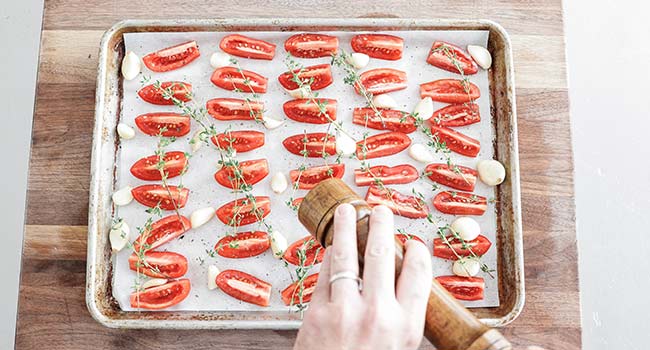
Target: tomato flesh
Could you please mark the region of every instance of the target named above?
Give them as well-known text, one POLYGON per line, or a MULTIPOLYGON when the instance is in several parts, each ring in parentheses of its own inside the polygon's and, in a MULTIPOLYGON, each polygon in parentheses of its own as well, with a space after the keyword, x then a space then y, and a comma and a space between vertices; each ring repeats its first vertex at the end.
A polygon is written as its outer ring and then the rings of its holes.
POLYGON ((224 166, 216 172, 214 176, 216 181, 221 185, 227 188, 234 189, 240 189, 242 185, 254 185, 266 177, 269 173, 268 161, 264 159, 241 161, 237 165, 231 166, 224 166), (236 169, 239 176, 238 178, 235 173, 236 169))
POLYGON ((450 245, 446 244, 442 238, 438 238, 434 239, 433 248, 433 255, 437 257, 449 260, 458 260, 458 256, 465 257, 472 255, 472 253, 477 256, 482 256, 488 251, 492 244, 487 237, 480 235, 475 239, 471 241, 467 241, 463 242, 450 235, 446 237, 446 238, 450 245))
POLYGON ((433 204, 436 209, 443 213, 457 215, 483 215, 487 208, 487 202, 486 198, 472 193, 461 192, 443 191, 436 195, 433 200, 433 204))
POLYGON ((283 106, 284 113, 291 119, 300 122, 315 124, 325 124, 330 122, 336 120, 337 102, 335 99, 320 99, 316 99, 316 104, 310 99, 298 99, 285 102, 283 106), (324 106, 326 114, 322 113, 319 105, 324 106))
POLYGON ((268 79, 261 75, 254 72, 233 67, 223 67, 215 70, 211 77, 211 81, 215 86, 232 91, 239 91, 245 93, 265 93, 267 89, 268 79))
POLYGON ((269 283, 247 273, 236 270, 223 270, 216 278, 216 284, 222 291, 232 297, 245 302, 261 306, 268 306, 272 287, 269 283))
POLYGON ((328 57, 337 53, 339 43, 337 37, 323 34, 302 33, 300 34, 296 34, 287 39, 284 44, 285 50, 295 57, 306 58, 311 58, 328 57))
POLYGON ((137 254, 132 254, 128 259, 130 269, 153 278, 178 278, 184 276, 188 269, 188 262, 185 256, 172 252, 166 252, 152 251, 144 253, 144 259, 141 260, 137 254))
POLYGON ((292 183, 297 184, 299 189, 310 189, 314 187, 319 183, 329 178, 342 178, 345 171, 345 164, 334 164, 332 165, 325 165, 308 168, 301 172, 300 170, 290 170, 290 176, 292 183))
POLYGON ((272 60, 274 56, 276 45, 262 40, 252 38, 237 34, 232 34, 224 37, 221 41, 219 46, 224 51, 235 56, 253 59, 257 59, 272 60))
POLYGON ((325 133, 307 133, 305 134, 300 134, 288 137, 283 142, 283 146, 290 152, 297 155, 309 157, 321 157, 336 154, 336 140, 335 136, 325 133))
POLYGON ((425 169, 425 174, 434 182, 456 189, 466 191, 473 191, 475 186, 476 180, 478 176, 478 172, 475 170, 467 167, 456 165, 452 168, 447 164, 437 163, 427 165, 425 169))
POLYGON ((270 248, 270 240, 268 235, 266 232, 258 231, 239 232, 236 236, 226 236, 219 240, 215 246, 215 251, 221 256, 229 258, 245 258, 260 255, 270 248))
POLYGON ((182 67, 197 59, 200 55, 199 49, 196 41, 189 41, 175 46, 169 47, 149 54, 143 57, 143 62, 151 71, 158 72, 165 72, 177 69, 182 67))
POLYGON ((369 137, 357 143, 356 157, 361 160, 387 156, 399 153, 409 147, 411 143, 411 139, 406 134, 399 132, 388 132, 369 137))
POLYGON ((412 132, 417 129, 415 117, 406 112, 389 109, 378 109, 380 116, 371 108, 355 108, 353 112, 353 123, 356 124, 379 130, 387 130, 401 132, 407 134, 412 132))
POLYGON ((212 138, 212 142, 220 148, 226 150, 231 148, 240 153, 247 152, 262 147, 265 143, 265 136, 263 132, 248 130, 241 131, 229 131, 225 133, 221 133, 212 138))
POLYGON ((297 252, 302 251, 304 254, 304 267, 322 262, 324 256, 325 250, 317 240, 311 236, 307 236, 293 243, 288 247, 283 256, 284 260, 293 265, 300 266, 300 258, 297 252))
POLYGON ((301 68, 286 72, 279 76, 278 79, 281 85, 288 90, 294 90, 300 88, 299 84, 295 80, 297 79, 301 81, 304 86, 309 86, 312 91, 316 91, 325 88, 333 83, 333 79, 330 64, 322 64, 313 66, 301 68))
POLYGON ((358 34, 353 37, 351 41, 352 49, 356 52, 367 54, 369 56, 375 58, 387 60, 397 60, 401 58, 404 48, 404 42, 402 38, 393 35, 377 34, 358 34))
POLYGON ((438 138, 440 142, 443 142, 449 150, 468 157, 476 157, 480 151, 480 141, 449 128, 432 125, 431 128, 431 132, 433 136, 438 138))
POLYGON ((473 103, 465 103, 461 104, 453 104, 442 108, 434 112, 433 116, 429 120, 431 124, 446 127, 456 127, 469 125, 477 123, 481 121, 478 104, 473 103))
POLYGON ((188 218, 174 214, 159 220, 152 224, 150 230, 146 230, 134 241, 133 245, 135 252, 146 251, 162 246, 162 245, 175 239, 180 236, 191 228, 191 224, 188 218))
POLYGON ((406 244, 409 240, 413 240, 419 242, 423 244, 425 244, 425 242, 419 237, 415 235, 399 233, 395 235, 398 240, 399 240, 401 244, 405 246, 406 244))
POLYGON ((130 297, 130 303, 132 307, 144 309, 163 309, 177 304, 184 300, 189 294, 191 289, 191 285, 188 279, 172 280, 163 285, 148 288, 142 291, 132 293, 130 297))
POLYGON ((240 120, 256 120, 261 121, 263 116, 264 106, 264 102, 231 98, 216 98, 209 100, 206 104, 206 108, 208 113, 217 120, 225 121, 240 120))
MULTIPOLYGON (((373 95, 377 95, 400 90, 407 88, 407 77, 405 72, 399 70, 388 68, 380 68, 366 71, 359 76, 360 83, 365 88, 366 92, 373 95)), ((355 84, 355 91, 359 94, 361 94, 361 90, 358 84, 355 84)))
POLYGON ((391 209, 394 214, 409 218, 417 219, 418 218, 427 218, 429 211, 429 209, 424 201, 417 197, 403 194, 396 190, 384 187, 383 188, 373 185, 369 187, 365 200, 372 207, 379 205, 384 205, 391 209))
POLYGON ((482 300, 484 297, 484 292, 485 286, 484 279, 480 277, 443 276, 441 276, 434 278, 453 296, 459 300, 465 300, 469 301, 482 300))
POLYGON ((461 80, 453 79, 442 79, 431 82, 420 84, 420 92, 421 98, 430 97, 435 101, 447 103, 455 103, 455 104, 472 102, 480 97, 480 91, 477 85, 470 82, 466 83, 461 80))
POLYGON ((145 134, 153 136, 160 134, 165 137, 180 137, 188 134, 190 130, 190 116, 184 115, 178 113, 158 112, 156 113, 148 113, 140 115, 135 118, 136 126, 145 134))
POLYGON ((404 164, 391 167, 382 165, 374 166, 367 169, 355 169, 355 182, 357 186, 369 186, 374 184, 378 181, 385 185, 394 184, 405 184, 413 182, 419 178, 419 174, 416 168, 408 164, 404 164))
POLYGON ((148 85, 139 90, 138 93, 141 99, 149 103, 157 105, 174 105, 173 97, 174 98, 184 102, 191 101, 192 85, 188 83, 176 81, 162 82, 158 88, 153 84, 148 85), (163 93, 169 89, 171 91, 173 98, 166 99, 163 93))
MULTIPOLYGON (((131 167, 130 171, 136 178, 147 181, 162 180, 162 176, 161 172, 158 168, 158 164, 160 159, 158 155, 153 155, 140 159, 131 167)), ((187 165, 188 160, 184 152, 176 151, 172 151, 170 152, 165 152, 162 160, 164 163, 162 171, 166 174, 167 179, 179 176, 184 170, 187 165)))
POLYGON ((298 280, 290 285, 281 292, 282 299, 286 306, 290 306, 292 305, 310 302, 318 280, 319 273, 315 273, 307 277, 303 280, 301 285, 298 280))
POLYGON ((440 41, 433 42, 433 44, 427 59, 427 63, 447 71, 467 75, 477 74, 479 68, 470 55, 465 52, 460 48, 454 45, 440 41))
POLYGON ((265 196, 255 196, 255 204, 249 198, 242 198, 227 203, 217 209, 216 214, 220 221, 229 226, 242 226, 257 222, 266 217, 271 212, 270 202, 270 198, 265 196))
POLYGON ((162 210, 173 210, 177 208, 183 208, 187 201, 189 194, 189 189, 170 185, 166 188, 161 185, 142 185, 132 189, 132 194, 135 200, 144 205, 153 208, 159 205, 162 210))

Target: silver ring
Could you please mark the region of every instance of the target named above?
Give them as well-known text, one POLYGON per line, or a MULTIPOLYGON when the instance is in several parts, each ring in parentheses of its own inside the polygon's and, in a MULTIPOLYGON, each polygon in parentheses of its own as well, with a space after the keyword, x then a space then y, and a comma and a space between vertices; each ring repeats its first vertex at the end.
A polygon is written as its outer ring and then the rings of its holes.
POLYGON ((362 281, 360 277, 359 279, 359 276, 353 272, 349 271, 342 271, 331 276, 329 280, 329 284, 332 285, 335 281, 343 279, 350 279, 356 281, 360 292, 362 289, 362 281))

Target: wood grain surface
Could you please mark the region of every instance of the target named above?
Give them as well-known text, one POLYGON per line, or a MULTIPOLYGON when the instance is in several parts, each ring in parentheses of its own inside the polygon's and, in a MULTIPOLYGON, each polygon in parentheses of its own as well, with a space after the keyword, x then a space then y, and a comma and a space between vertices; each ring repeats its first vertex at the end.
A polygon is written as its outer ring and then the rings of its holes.
MULTIPOLYGON (((16 340, 18 349, 189 349, 290 349, 295 337, 295 331, 183 331, 119 330, 103 328, 89 316, 84 300, 86 237, 91 140, 94 115, 94 93, 99 41, 103 31, 121 19, 315 16, 322 17, 485 18, 501 23, 511 36, 515 60, 526 278, 526 305, 520 317, 501 331, 519 348, 534 344, 554 350, 581 349, 581 336, 573 187, 573 172, 561 0, 516 0, 392 1, 388 5, 371 0, 348 1, 261 1, 253 5, 236 0, 170 1, 145 2, 125 0, 46 0, 34 121, 25 237, 16 340)), ((432 348, 425 340, 421 348, 432 348)))

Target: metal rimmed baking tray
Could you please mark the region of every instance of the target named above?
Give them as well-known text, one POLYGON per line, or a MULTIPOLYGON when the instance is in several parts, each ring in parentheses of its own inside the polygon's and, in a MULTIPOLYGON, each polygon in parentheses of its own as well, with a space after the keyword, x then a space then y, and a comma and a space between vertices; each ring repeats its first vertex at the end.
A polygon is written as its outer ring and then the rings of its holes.
POLYGON ((491 117, 496 136, 493 144, 495 157, 506 165, 508 179, 496 190, 497 230, 496 246, 498 250, 499 298, 500 306, 491 308, 476 308, 471 310, 489 326, 502 326, 512 321, 522 309, 524 300, 523 262, 514 84, 514 76, 510 44, 506 33, 500 26, 490 21, 469 20, 345 19, 225 19, 219 20, 152 21, 122 21, 107 31, 101 42, 96 97, 96 114, 92 154, 92 175, 90 197, 87 274, 87 305, 93 317, 106 326, 122 328, 249 328, 292 329, 300 326, 300 317, 297 313, 262 311, 204 311, 128 312, 122 311, 113 296, 111 288, 112 266, 108 237, 113 211, 110 195, 114 190, 116 157, 118 142, 115 131, 120 117, 120 103, 122 96, 119 65, 124 54, 123 34, 134 32, 219 32, 283 31, 287 32, 320 31, 372 31, 489 30, 488 48, 493 56, 493 66, 489 72, 491 117))

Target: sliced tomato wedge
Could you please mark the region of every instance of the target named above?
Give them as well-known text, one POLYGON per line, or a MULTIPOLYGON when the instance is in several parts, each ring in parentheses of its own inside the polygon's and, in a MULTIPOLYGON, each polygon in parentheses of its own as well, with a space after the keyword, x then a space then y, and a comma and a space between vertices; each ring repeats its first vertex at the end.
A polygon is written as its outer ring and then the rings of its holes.
POLYGON ((480 277, 443 276, 434 278, 457 299, 470 301, 481 300, 484 298, 484 292, 485 286, 484 279, 480 277))
POLYGON ((291 203, 291 206, 297 209, 300 205, 304 199, 304 197, 294 199, 291 203))
POLYGON ((220 221, 229 226, 242 226, 257 222, 266 217, 271 212, 270 198, 265 196, 255 196, 255 204, 247 198, 238 199, 227 203, 217 209, 216 214, 220 221))
POLYGON ((196 41, 189 41, 170 47, 148 54, 143 57, 143 62, 151 71, 158 72, 165 72, 177 69, 183 67, 196 59, 201 55, 196 41))
POLYGON ((463 166, 455 165, 452 169, 448 164, 434 163, 426 166, 425 173, 432 181, 456 189, 466 191, 473 191, 475 186, 476 180, 478 176, 478 172, 476 170, 463 166))
MULTIPOLYGON (((366 71, 360 75, 359 80, 367 92, 373 95, 377 95, 399 90, 406 89, 407 85, 407 77, 405 72, 390 68, 380 68, 366 71)), ((355 91, 359 94, 361 94, 360 87, 355 83, 355 91)))
POLYGON ((408 134, 416 130, 417 129, 415 117, 406 112, 389 109, 378 109, 380 116, 371 108, 355 108, 353 112, 353 123, 374 129, 381 130, 387 130, 400 132, 408 134))
POLYGON ((151 225, 150 230, 145 230, 134 242, 133 244, 135 252, 146 251, 159 247, 168 242, 175 239, 180 236, 191 228, 191 222, 184 216, 179 216, 175 214, 162 218, 151 225))
POLYGON ((142 185, 132 189, 132 194, 135 200, 144 205, 153 208, 159 205, 162 210, 173 210, 177 208, 183 208, 187 201, 189 194, 189 189, 170 185, 166 188, 161 185, 155 185, 142 185))
POLYGON ((420 89, 421 98, 430 97, 435 101, 447 103, 453 103, 457 104, 462 103, 472 102, 480 97, 480 91, 477 85, 470 82, 465 83, 464 81, 455 79, 442 79, 421 84, 420 89))
POLYGON ((300 122, 315 124, 325 124, 330 122, 336 120, 337 102, 335 99, 325 99, 321 98, 316 100, 316 103, 309 99, 301 99, 291 100, 284 103, 283 109, 288 118, 300 122), (327 115, 323 114, 319 105, 324 106, 327 115))
POLYGON ((330 64, 320 64, 290 71, 284 73, 278 77, 279 82, 285 89, 290 90, 298 89, 300 87, 296 80, 297 79, 301 81, 303 85, 308 85, 312 91, 316 91, 325 88, 333 83, 333 79, 330 64))
POLYGON ((157 105, 173 105, 174 103, 172 98, 166 99, 163 92, 171 88, 173 98, 186 102, 191 101, 192 85, 188 83, 176 81, 162 82, 159 87, 154 86, 154 84, 147 85, 138 91, 138 94, 141 99, 149 103, 157 105))
POLYGON ((289 246, 283 256, 284 260, 293 265, 300 266, 300 258, 298 252, 301 251, 304 258, 303 266, 307 266, 323 262, 322 261, 324 256, 325 250, 316 239, 311 236, 307 236, 296 241, 289 246))
POLYGON ((303 33, 293 35, 286 40, 284 46, 286 51, 295 57, 306 58, 311 58, 328 57, 337 53, 339 43, 337 37, 323 34, 303 33))
POLYGON ((300 284, 300 281, 296 281, 290 285, 281 292, 282 299, 284 303, 288 306, 310 302, 318 280, 319 273, 315 273, 306 277, 300 284))
POLYGON ((335 136, 325 133, 307 133, 305 134, 300 134, 288 137, 283 142, 283 146, 290 152, 297 155, 309 157, 321 157, 336 154, 336 140, 335 136))
POLYGON ((240 153, 247 152, 262 147, 265 143, 265 137, 263 132, 251 130, 244 130, 242 131, 229 131, 225 133, 221 133, 212 138, 212 142, 219 147, 223 149, 227 149, 231 148, 240 153))
POLYGON ((272 60, 275 54, 276 45, 265 41, 248 37, 238 34, 233 34, 223 37, 219 46, 223 51, 235 56, 254 59, 272 60))
POLYGON ((453 260, 458 260, 458 256, 464 257, 469 256, 473 253, 477 256, 482 256, 488 251, 492 244, 486 236, 479 235, 475 240, 462 242, 452 236, 446 237, 451 247, 444 242, 442 238, 435 238, 433 244, 433 255, 444 259, 453 260), (455 250, 456 254, 453 254, 455 250))
POLYGON ((268 161, 265 159, 258 159, 238 162, 238 166, 224 166, 216 172, 214 176, 216 181, 221 185, 227 188, 234 189, 240 189, 242 185, 254 185, 266 177, 269 173, 268 161), (234 173, 236 169, 239 176, 234 173))
POLYGON ((472 103, 464 103, 462 104, 452 104, 435 111, 432 117, 429 121, 433 124, 446 127, 456 127, 469 125, 477 123, 481 121, 478 104, 472 103))
POLYGON ((374 166, 367 169, 355 169, 355 182, 357 186, 369 186, 374 184, 378 181, 385 185, 394 184, 407 184, 416 181, 419 177, 418 169, 408 164, 404 164, 391 167, 382 165, 374 166))
POLYGON ((216 285, 225 293, 232 297, 245 302, 261 306, 268 306, 269 302, 272 285, 256 277, 244 272, 236 270, 224 270, 216 276, 216 285))
POLYGON ((144 258, 140 259, 138 255, 134 253, 128 258, 130 270, 132 270, 154 278, 178 278, 184 276, 188 269, 188 261, 186 257, 178 253, 163 251, 165 252, 154 251, 144 253, 144 258))
POLYGON ((261 75, 254 72, 233 67, 223 67, 215 70, 211 77, 211 82, 218 87, 232 91, 239 91, 245 93, 265 93, 267 89, 268 79, 261 75))
POLYGON ((369 187, 365 200, 372 207, 379 205, 384 205, 391 209, 394 214, 409 218, 426 218, 429 212, 429 209, 424 201, 414 196, 406 195, 401 193, 396 190, 385 187, 383 189, 374 185, 369 187))
POLYGON ((310 189, 314 187, 320 182, 329 178, 342 178, 345 171, 345 164, 334 164, 332 165, 325 165, 308 168, 303 171, 297 170, 290 170, 290 176, 292 183, 297 184, 299 189, 310 189))
POLYGON ((352 49, 356 52, 367 54, 369 56, 375 58, 387 60, 397 60, 401 58, 404 48, 404 40, 401 38, 396 36, 383 34, 360 34, 354 36, 351 41, 352 49))
MULTIPOLYGON (((131 173, 138 179, 149 181, 158 180, 162 180, 162 176, 160 170, 158 169, 159 157, 158 155, 152 155, 138 160, 130 169, 131 173)), ((182 173, 187 165, 188 160, 184 152, 176 151, 172 151, 170 152, 165 152, 163 159, 163 171, 168 179, 178 176, 182 173)))
POLYGON ((268 235, 266 232, 258 231, 239 232, 236 236, 226 236, 219 240, 215 246, 215 251, 221 256, 229 258, 245 258, 259 255, 265 252, 270 246, 270 240, 268 235))
POLYGON ((147 135, 156 136, 160 133, 163 137, 180 137, 188 134, 190 130, 190 116, 184 115, 177 113, 158 112, 142 114, 135 118, 135 123, 140 130, 147 135), (164 130, 162 134, 160 130, 164 130))
POLYGON ((191 284, 189 279, 181 279, 179 280, 174 280, 162 285, 148 288, 142 291, 132 293, 130 296, 130 303, 132 307, 144 309, 162 309, 170 307, 183 301, 189 295, 191 288, 191 284))
POLYGON ((423 244, 425 244, 425 242, 419 237, 415 235, 399 233, 395 235, 402 244, 402 245, 406 245, 407 241, 412 240, 417 241, 423 244))
POLYGON ((470 55, 457 46, 441 41, 435 41, 432 46, 431 50, 427 59, 427 63, 447 71, 468 75, 476 74, 478 71, 478 67, 470 55))
POLYGON ((369 137, 357 143, 357 150, 356 154, 357 158, 361 160, 387 156, 398 153, 409 147, 411 143, 411 139, 406 134, 399 132, 388 132, 369 137))
POLYGON ((230 98, 216 98, 209 100, 206 104, 207 112, 213 117, 218 120, 226 121, 239 120, 262 120, 264 108, 264 103, 258 101, 230 98))
POLYGON ((444 142, 447 147, 453 152, 470 157, 476 157, 480 151, 480 141, 475 139, 449 128, 432 125, 431 128, 431 132, 433 136, 437 136, 440 142, 444 142))
POLYGON ((487 202, 486 198, 472 193, 449 191, 443 191, 436 195, 433 200, 433 204, 436 209, 443 213, 457 215, 483 215, 487 208, 487 202))

